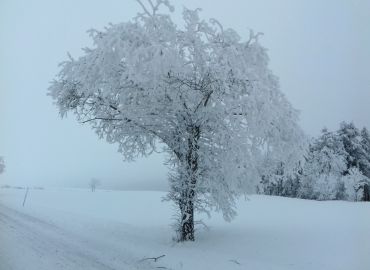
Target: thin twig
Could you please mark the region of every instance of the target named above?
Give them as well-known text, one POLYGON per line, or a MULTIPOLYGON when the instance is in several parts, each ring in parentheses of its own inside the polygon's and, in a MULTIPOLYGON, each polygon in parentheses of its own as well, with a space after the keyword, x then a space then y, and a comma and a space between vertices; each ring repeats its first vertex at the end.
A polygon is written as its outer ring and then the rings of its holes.
POLYGON ((139 261, 151 260, 155 260, 153 261, 156 262, 161 258, 165 257, 167 255, 163 255, 156 257, 144 258, 139 261))
MULTIPOLYGON (((92 121, 98 120, 111 121, 123 121, 124 119, 107 118, 97 117, 96 117, 94 118, 85 120, 81 122, 82 124, 92 121)), ((130 122, 131 120, 127 121, 125 122, 130 122)))
POLYGON ((241 265, 241 263, 234 259, 233 259, 229 260, 229 261, 234 263, 238 265, 241 265))

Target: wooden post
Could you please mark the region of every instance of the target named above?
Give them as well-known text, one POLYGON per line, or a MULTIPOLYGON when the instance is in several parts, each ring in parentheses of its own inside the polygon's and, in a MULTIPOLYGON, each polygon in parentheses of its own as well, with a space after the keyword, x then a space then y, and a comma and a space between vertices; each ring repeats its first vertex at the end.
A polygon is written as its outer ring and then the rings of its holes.
POLYGON ((27 187, 24 199, 22 206, 24 207, 27 197, 29 191, 29 187, 27 187))

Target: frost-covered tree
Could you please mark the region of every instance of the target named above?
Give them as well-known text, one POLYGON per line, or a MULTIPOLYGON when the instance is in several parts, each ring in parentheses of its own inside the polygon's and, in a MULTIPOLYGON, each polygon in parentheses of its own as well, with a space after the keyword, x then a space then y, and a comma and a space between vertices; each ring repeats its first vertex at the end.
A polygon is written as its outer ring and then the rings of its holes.
POLYGON ((344 196, 344 190, 341 178, 344 172, 347 168, 346 163, 347 154, 345 150, 342 142, 336 133, 330 132, 326 129, 323 129, 322 134, 317 139, 313 140, 310 146, 303 172, 302 182, 300 194, 300 197, 304 198, 324 200, 333 199, 342 199, 344 196))
POLYGON ((301 161, 298 161, 296 165, 289 170, 285 170, 285 165, 281 162, 276 164, 276 168, 267 175, 262 175, 260 184, 258 187, 258 191, 263 194, 270 195, 274 195, 288 197, 297 197, 301 184, 301 180, 302 170, 301 161))
POLYGON ((301 167, 302 161, 300 161, 296 166, 290 173, 285 176, 285 179, 283 187, 283 194, 281 195, 288 197, 294 197, 292 198, 298 197, 299 192, 301 185, 301 181, 303 170, 302 165, 301 167))
POLYGON ((341 140, 343 144, 344 148, 347 153, 347 169, 346 173, 348 173, 351 168, 358 168, 362 167, 362 165, 364 154, 364 150, 363 148, 361 134, 358 128, 352 122, 350 123, 342 122, 339 129, 337 133, 341 140))
POLYGON ((5 170, 5 165, 4 158, 0 156, 0 174, 4 172, 5 170))
POLYGON ((89 186, 92 192, 95 192, 97 186, 101 184, 100 183, 99 179, 93 178, 91 178, 89 182, 89 186))
POLYGON ((284 168, 284 164, 281 162, 279 162, 274 169, 270 171, 270 173, 261 177, 261 181, 262 187, 264 191, 264 194, 272 195, 283 196, 284 186, 286 179, 285 171, 284 168))
POLYGON ((131 21, 108 26, 104 31, 91 30, 90 34, 94 42, 94 47, 84 49, 84 55, 77 59, 71 58, 62 64, 61 71, 48 90, 63 116, 72 111, 80 122, 89 123, 96 133, 111 143, 117 143, 125 159, 132 160, 139 156, 146 156, 157 150, 159 144, 168 155, 168 163, 171 169, 169 198, 179 206, 179 224, 180 240, 194 240, 194 210, 206 211, 212 208, 222 212, 227 221, 235 215, 234 203, 235 197, 252 189, 262 173, 261 160, 292 162, 299 149, 302 133, 297 124, 297 114, 280 90, 278 80, 268 68, 268 55, 258 40, 260 34, 251 33, 249 39, 243 40, 233 29, 225 29, 215 18, 207 22, 199 17, 199 10, 183 9, 183 27, 176 26, 169 15, 160 12, 161 8, 174 9, 167 0, 138 1, 144 10, 131 21))
POLYGON ((347 169, 344 174, 343 180, 346 187, 347 197, 350 200, 370 201, 370 193, 369 189, 370 185, 370 138, 368 130, 364 127, 361 131, 352 123, 348 123, 342 122, 338 133, 348 154, 347 159, 347 169))
POLYGON ((262 193, 272 195, 300 197, 308 199, 329 200, 337 199, 346 200, 370 200, 370 135, 367 129, 363 128, 360 132, 353 123, 342 122, 339 129, 334 132, 330 132, 326 129, 323 129, 322 133, 319 137, 312 140, 306 155, 306 160, 300 174, 298 170, 293 176, 285 175, 284 170, 278 169, 272 170, 270 174, 263 176, 259 189, 262 193))
POLYGON ((348 174, 343 177, 343 181, 345 186, 346 194, 346 199, 352 201, 360 201, 365 199, 364 194, 366 197, 367 191, 363 189, 370 183, 368 178, 362 174, 360 170, 357 168, 351 168, 348 173, 348 174))
POLYGON ((364 127, 361 131, 361 140, 362 152, 359 164, 359 167, 361 171, 366 177, 370 178, 370 135, 368 130, 364 127))

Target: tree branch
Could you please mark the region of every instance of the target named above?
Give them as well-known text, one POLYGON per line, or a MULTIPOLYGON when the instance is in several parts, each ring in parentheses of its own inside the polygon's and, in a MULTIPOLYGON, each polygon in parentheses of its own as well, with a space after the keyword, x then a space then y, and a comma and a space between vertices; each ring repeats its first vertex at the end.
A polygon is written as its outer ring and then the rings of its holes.
POLYGON ((151 260, 155 260, 153 261, 156 262, 160 259, 166 256, 166 255, 163 254, 163 255, 156 257, 154 257, 144 258, 139 261, 151 260))
POLYGON ((147 9, 143 3, 142 4, 141 0, 136 0, 140 5, 146 14, 151 17, 153 16, 147 9))
POLYGON ((131 122, 131 120, 129 119, 126 120, 124 119, 108 118, 99 117, 95 117, 95 118, 88 119, 84 121, 80 122, 81 123, 83 124, 91 121, 97 120, 112 121, 124 121, 124 120, 127 122, 131 122))
POLYGON ((196 107, 194 111, 196 112, 203 102, 203 106, 206 107, 211 96, 213 92, 213 90, 209 92, 208 92, 202 99, 196 107))

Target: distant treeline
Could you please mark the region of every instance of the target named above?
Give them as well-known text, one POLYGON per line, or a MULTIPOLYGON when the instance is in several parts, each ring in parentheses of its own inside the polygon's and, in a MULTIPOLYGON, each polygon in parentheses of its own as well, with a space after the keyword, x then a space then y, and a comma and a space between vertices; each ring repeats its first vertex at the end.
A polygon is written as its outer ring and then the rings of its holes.
POLYGON ((339 130, 334 131, 330 131, 323 129, 320 136, 312 139, 306 153, 304 162, 299 162, 295 167, 294 171, 287 172, 283 163, 280 163, 276 168, 273 173, 263 176, 260 184, 257 189, 258 193, 281 196, 318 200, 338 200, 361 201, 370 201, 370 137, 369 132, 365 127, 360 130, 352 123, 341 122, 339 130))
MULTIPOLYGON (((17 189, 25 189, 28 187, 19 186, 18 186, 2 185, 1 188, 17 189)), ((43 190, 45 188, 38 186, 34 186, 36 187, 29 187, 31 189, 43 190)))

